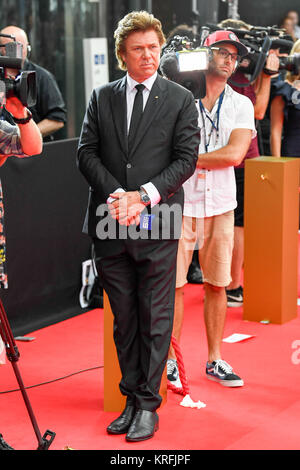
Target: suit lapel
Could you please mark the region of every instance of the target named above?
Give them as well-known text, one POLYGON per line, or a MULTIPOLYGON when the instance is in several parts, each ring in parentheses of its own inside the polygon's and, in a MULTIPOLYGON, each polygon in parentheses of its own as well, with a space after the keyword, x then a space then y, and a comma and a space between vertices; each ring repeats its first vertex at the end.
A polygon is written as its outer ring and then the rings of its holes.
POLYGON ((156 117, 164 102, 165 98, 166 87, 164 85, 164 79, 158 75, 153 85, 145 107, 141 121, 136 135, 135 140, 130 153, 130 157, 135 151, 135 150, 151 125, 155 117, 156 117))
POLYGON ((126 159, 128 161, 128 150, 127 127, 127 117, 126 94, 126 76, 116 84, 112 91, 111 98, 111 107, 112 115, 120 145, 126 159))

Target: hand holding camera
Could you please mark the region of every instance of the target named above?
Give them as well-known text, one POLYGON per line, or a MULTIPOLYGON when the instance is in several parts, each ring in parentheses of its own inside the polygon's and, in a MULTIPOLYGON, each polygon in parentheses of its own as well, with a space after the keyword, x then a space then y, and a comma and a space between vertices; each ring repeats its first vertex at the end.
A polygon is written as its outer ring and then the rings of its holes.
POLYGON ((22 119, 27 118, 28 114, 28 110, 27 109, 21 102, 18 98, 14 96, 11 96, 6 99, 6 103, 5 106, 7 110, 8 111, 12 114, 13 118, 22 119))
POLYGON ((31 107, 35 105, 36 101, 36 79, 35 72, 29 71, 19 73, 22 67, 22 55, 23 45, 16 41, 15 37, 3 34, 0 34, 0 37, 9 37, 12 41, 0 46, 0 89, 1 93, 0 97, 2 106, 5 102, 5 101, 11 97, 17 97, 24 106, 31 107), (17 74, 16 78, 7 72, 12 70, 17 74))

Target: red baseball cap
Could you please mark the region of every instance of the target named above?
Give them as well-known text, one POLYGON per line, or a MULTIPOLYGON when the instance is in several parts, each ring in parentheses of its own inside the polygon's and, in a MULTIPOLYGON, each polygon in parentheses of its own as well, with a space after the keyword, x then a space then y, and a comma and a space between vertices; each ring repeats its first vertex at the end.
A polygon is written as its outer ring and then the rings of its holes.
POLYGON ((209 47, 215 45, 219 43, 228 43, 233 45, 237 48, 239 56, 244 56, 248 54, 248 50, 246 46, 240 42, 236 34, 231 31, 227 30, 218 30, 207 36, 203 45, 209 47))

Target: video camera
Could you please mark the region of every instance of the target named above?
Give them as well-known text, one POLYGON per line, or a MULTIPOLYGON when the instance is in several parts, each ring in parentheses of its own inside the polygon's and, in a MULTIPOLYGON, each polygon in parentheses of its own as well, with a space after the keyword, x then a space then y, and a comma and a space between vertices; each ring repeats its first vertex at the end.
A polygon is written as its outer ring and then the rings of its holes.
MULTIPOLYGON (((252 27, 248 30, 244 29, 238 29, 231 27, 221 27, 209 23, 205 26, 212 32, 219 30, 229 30, 236 34, 239 39, 248 49, 248 55, 244 57, 239 65, 238 70, 246 74, 250 75, 249 84, 253 83, 262 71, 270 75, 276 74, 278 72, 272 72, 265 68, 266 60, 271 49, 279 49, 281 53, 285 53, 289 54, 294 43, 289 35, 285 34, 285 30, 274 27, 252 27)), ((293 54, 292 56, 279 58, 279 70, 288 70, 295 74, 300 74, 300 54, 293 54)), ((237 87, 246 85, 244 84, 235 83, 231 78, 230 82, 237 87)))
POLYGON ((202 42, 200 37, 195 37, 193 40, 186 36, 173 36, 166 44, 163 48, 160 63, 160 69, 163 75, 169 79, 183 86, 192 92, 196 100, 203 98, 206 94, 206 81, 204 72, 208 69, 209 59, 209 48, 201 46, 202 42))
MULTIPOLYGON (((206 37, 213 32, 219 30, 229 30, 234 33, 238 38, 248 49, 248 54, 244 56, 238 66, 238 70, 250 76, 248 84, 242 83, 235 83, 231 78, 229 82, 238 87, 244 87, 254 83, 257 78, 262 71, 270 75, 278 73, 276 72, 268 71, 265 67, 267 57, 271 49, 277 49, 288 54, 293 46, 293 42, 290 36, 286 35, 284 30, 274 27, 252 27, 248 30, 229 27, 220 27, 214 24, 208 23, 201 28, 199 35, 195 35, 193 39, 187 37, 177 36, 171 37, 163 48, 160 63, 160 70, 167 78, 180 84, 191 91, 196 99, 203 98, 206 93, 206 87, 205 72, 208 68, 209 60, 211 52, 208 47, 203 46, 206 37)), ((295 74, 300 74, 300 54, 293 54, 292 56, 279 58, 280 65, 279 70, 288 70, 295 74)))
POLYGON ((5 104, 5 98, 16 96, 25 107, 33 107, 36 103, 36 77, 34 71, 23 71, 14 79, 5 77, 5 68, 15 69, 20 71, 22 67, 22 52, 23 46, 21 43, 17 42, 14 36, 4 34, 0 34, 0 38, 3 37, 10 38, 12 41, 4 45, 0 45, 0 91, 3 96, 0 103, 5 104))

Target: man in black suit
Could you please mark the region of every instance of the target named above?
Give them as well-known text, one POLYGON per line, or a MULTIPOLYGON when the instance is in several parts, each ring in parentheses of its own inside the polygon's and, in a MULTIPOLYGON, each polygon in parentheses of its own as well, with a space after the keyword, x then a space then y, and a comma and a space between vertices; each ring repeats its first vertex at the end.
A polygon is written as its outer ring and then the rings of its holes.
POLYGON ((114 336, 122 377, 120 384, 121 393, 127 397, 126 407, 121 415, 108 426, 107 431, 111 434, 126 434, 127 441, 139 441, 151 438, 158 427, 158 416, 156 412, 161 403, 159 392, 162 374, 165 367, 172 330, 177 248, 181 230, 183 195, 182 183, 194 173, 197 159, 199 140, 198 117, 192 94, 182 87, 157 75, 160 57, 161 47, 165 40, 160 21, 146 11, 130 12, 121 20, 115 33, 116 53, 120 67, 128 72, 124 78, 108 84, 93 91, 84 120, 78 150, 78 166, 90 185, 90 194, 84 229, 94 240, 98 261, 97 265, 114 314, 114 336))

